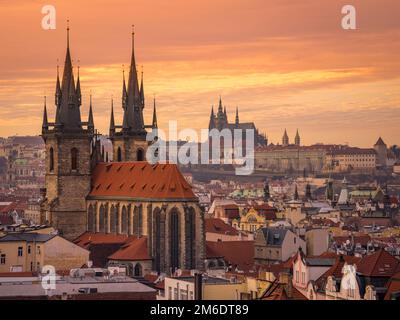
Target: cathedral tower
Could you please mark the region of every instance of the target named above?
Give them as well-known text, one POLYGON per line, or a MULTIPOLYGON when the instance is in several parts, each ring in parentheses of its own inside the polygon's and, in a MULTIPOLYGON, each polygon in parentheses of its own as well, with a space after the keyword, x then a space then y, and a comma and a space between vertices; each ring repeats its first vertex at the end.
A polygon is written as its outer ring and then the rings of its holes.
POLYGON ((282 138, 282 145, 284 146, 288 146, 289 144, 289 138, 286 130, 285 128, 284 134, 282 138))
POLYGON ((294 138, 295 144, 296 146, 300 146, 301 142, 301 140, 298 129, 297 128, 295 139, 294 138))
MULTIPOLYGON (((144 161, 148 145, 146 138, 147 133, 146 128, 153 128, 154 124, 147 126, 144 125, 143 114, 143 110, 145 106, 143 79, 143 71, 140 86, 139 85, 136 66, 134 40, 134 33, 132 30, 132 47, 131 62, 128 81, 128 86, 125 82, 125 77, 123 74, 122 104, 123 112, 123 121, 121 126, 115 125, 113 107, 111 112, 110 129, 110 139, 113 145, 113 161, 144 161)), ((153 123, 157 116, 153 115, 153 123)))
POLYGON ((41 204, 41 223, 47 223, 59 230, 62 235, 69 239, 73 239, 86 231, 86 208, 85 199, 91 188, 91 172, 98 160, 98 153, 99 141, 95 141, 93 114, 91 104, 87 122, 82 122, 80 109, 82 101, 79 74, 79 69, 76 85, 75 82, 69 44, 69 28, 67 28, 67 48, 63 74, 61 84, 57 66, 57 76, 55 98, 55 122, 48 122, 46 101, 44 108, 42 130, 42 136, 45 142, 46 154, 45 196, 41 204))

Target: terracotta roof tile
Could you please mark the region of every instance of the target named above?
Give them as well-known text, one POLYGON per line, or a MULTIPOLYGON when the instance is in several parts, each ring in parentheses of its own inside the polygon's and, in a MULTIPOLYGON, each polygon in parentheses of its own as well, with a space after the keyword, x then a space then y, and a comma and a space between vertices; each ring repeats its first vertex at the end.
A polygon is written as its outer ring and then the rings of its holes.
POLYGON ((399 261, 393 256, 381 248, 380 250, 374 253, 375 254, 368 255, 362 258, 357 264, 357 272, 359 272, 365 276, 376 277, 389 277, 393 276, 396 272, 399 266, 399 261))
POLYGON ((248 270, 252 268, 254 264, 254 241, 237 241, 215 242, 206 241, 206 254, 207 258, 214 257, 223 257, 225 261, 233 266, 237 266, 242 270, 248 270))
POLYGON ((298 290, 294 287, 292 286, 290 290, 292 291, 289 295, 288 290, 288 285, 282 284, 281 282, 280 284, 278 280, 275 280, 273 284, 268 288, 264 295, 261 299, 264 300, 307 300, 307 298, 298 290))
POLYGON ((92 176, 92 185, 94 186, 89 195, 92 197, 113 196, 146 199, 183 199, 198 200, 190 186, 179 170, 176 164, 168 164, 168 163, 152 165, 146 162, 119 162, 117 163, 99 163, 96 167, 92 176))
POLYGON ((208 218, 210 219, 205 219, 205 232, 222 234, 227 235, 239 235, 239 233, 236 229, 231 226, 227 224, 222 220, 217 218, 208 218))
POLYGON ((387 286, 387 290, 384 300, 391 300, 392 298, 392 294, 399 294, 400 292, 400 272, 399 272, 392 276, 392 277, 388 283, 387 286))
POLYGON ((147 237, 143 237, 139 238, 131 238, 118 250, 107 258, 113 260, 137 261, 140 260, 151 260, 151 259, 148 253, 147 244, 147 237))

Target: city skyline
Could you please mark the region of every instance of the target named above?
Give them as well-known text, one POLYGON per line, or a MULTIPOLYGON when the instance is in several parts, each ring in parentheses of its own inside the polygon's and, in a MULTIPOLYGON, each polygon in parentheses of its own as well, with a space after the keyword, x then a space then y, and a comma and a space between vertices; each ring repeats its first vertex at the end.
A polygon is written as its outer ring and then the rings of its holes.
POLYGON ((229 120, 233 120, 238 105, 242 121, 254 121, 261 132, 266 132, 271 143, 281 142, 285 127, 292 142, 298 127, 303 144, 324 143, 345 143, 370 148, 381 135, 388 145, 396 144, 397 125, 400 115, 398 86, 400 65, 395 54, 400 52, 400 24, 394 12, 400 5, 392 1, 353 1, 358 10, 359 30, 346 32, 340 28, 340 1, 322 5, 314 1, 296 5, 283 3, 256 1, 249 4, 240 1, 231 6, 221 0, 210 9, 210 3, 184 5, 182 1, 175 1, 167 4, 156 1, 149 5, 141 1, 134 1, 135 10, 123 10, 124 0, 113 4, 99 3, 99 9, 82 4, 77 11, 75 0, 68 3, 54 2, 57 12, 57 28, 54 32, 41 29, 41 3, 4 1, 0 5, 0 10, 18 11, 18 19, 5 18, 0 35, 5 49, 0 54, 0 136, 40 134, 43 95, 47 96, 49 117, 54 117, 53 97, 57 61, 62 68, 66 39, 66 19, 71 20, 71 52, 74 59, 75 73, 79 60, 83 99, 82 114, 86 119, 89 102, 89 91, 93 92, 93 106, 95 125, 104 134, 108 134, 111 100, 113 94, 116 119, 121 120, 122 63, 128 69, 130 54, 130 24, 136 23, 136 55, 139 66, 144 65, 146 102, 145 121, 150 123, 153 93, 157 98, 158 127, 167 129, 167 120, 178 120, 180 128, 191 127, 198 130, 207 127, 211 105, 217 106, 220 94, 227 107, 229 120), (163 6, 166 10, 151 10, 155 6, 163 6), (312 8, 319 10, 320 15, 313 15, 312 8), (182 28, 190 22, 192 28, 182 28), (88 24, 89 10, 93 11, 88 24), (207 15, 207 24, 201 22, 207 15), (217 20, 222 13, 225 19, 217 20), (37 12, 37 16, 32 15, 32 10, 37 12))

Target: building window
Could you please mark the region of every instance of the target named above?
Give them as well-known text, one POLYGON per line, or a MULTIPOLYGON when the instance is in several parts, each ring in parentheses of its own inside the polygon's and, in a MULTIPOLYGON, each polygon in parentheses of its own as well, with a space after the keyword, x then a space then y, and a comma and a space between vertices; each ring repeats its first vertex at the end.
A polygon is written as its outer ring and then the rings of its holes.
POLYGON ((143 149, 138 149, 137 152, 137 161, 144 161, 144 153, 143 149))
POLYGON ((134 268, 134 276, 137 277, 141 277, 143 273, 142 271, 142 267, 140 263, 137 263, 134 268))
POLYGON ((6 255, 5 254, 1 254, 0 259, 0 264, 4 264, 3 265, 6 263, 6 255))
POLYGON ((51 146, 49 153, 49 170, 52 172, 54 169, 54 150, 51 146))
POLYGON ((31 252, 31 247, 32 246, 28 245, 27 252, 29 255, 31 252))
POLYGON ((37 270, 35 271, 40 271, 40 262, 37 262, 37 270))
POLYGON ((117 161, 120 162, 122 161, 122 152, 120 147, 118 147, 117 154, 117 161))
POLYGON ((172 287, 168 287, 168 299, 171 300, 172 300, 172 287))
POLYGON ((22 257, 23 255, 23 247, 18 247, 18 257, 22 257))
POLYGON ((30 271, 33 271, 33 262, 31 262, 30 265, 30 271))
POLYGON ((71 170, 75 170, 74 171, 78 170, 78 149, 76 148, 72 148, 71 151, 71 170))
POLYGON ((37 246, 37 254, 39 254, 40 256, 41 252, 40 246, 37 246))

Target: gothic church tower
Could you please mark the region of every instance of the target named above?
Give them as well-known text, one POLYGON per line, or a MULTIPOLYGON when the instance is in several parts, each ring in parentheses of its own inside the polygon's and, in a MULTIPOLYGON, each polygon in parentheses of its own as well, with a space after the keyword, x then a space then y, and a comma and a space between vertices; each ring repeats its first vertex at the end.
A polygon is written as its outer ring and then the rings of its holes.
POLYGON ((132 47, 131 62, 127 87, 125 81, 125 77, 123 74, 122 104, 123 112, 123 120, 122 125, 115 125, 113 105, 111 111, 110 129, 109 135, 113 145, 113 161, 121 162, 122 161, 144 161, 149 142, 145 140, 147 133, 146 128, 156 129, 156 110, 154 105, 153 124, 147 126, 144 124, 143 111, 145 104, 143 80, 143 71, 140 86, 138 81, 135 56, 134 39, 134 33, 132 30, 132 47))
POLYGON ((90 103, 88 122, 82 122, 80 109, 82 100, 81 93, 79 74, 75 83, 69 44, 69 28, 67 28, 67 48, 63 75, 61 84, 57 68, 57 77, 55 99, 56 114, 54 122, 48 122, 46 102, 44 108, 42 131, 42 136, 45 142, 46 154, 45 196, 41 204, 41 222, 49 224, 60 231, 62 235, 68 239, 73 239, 86 231, 86 197, 90 191, 92 170, 99 159, 99 142, 95 139, 92 107, 90 103))

